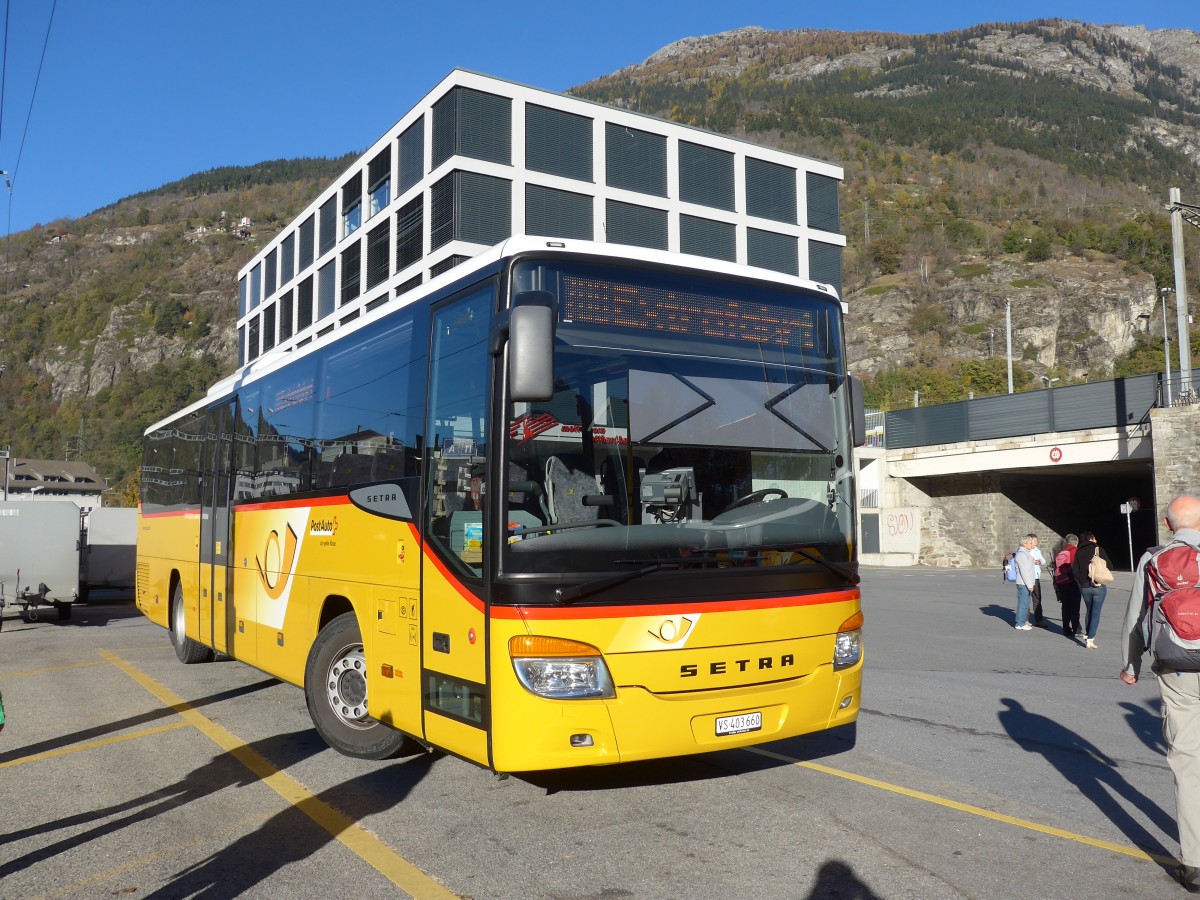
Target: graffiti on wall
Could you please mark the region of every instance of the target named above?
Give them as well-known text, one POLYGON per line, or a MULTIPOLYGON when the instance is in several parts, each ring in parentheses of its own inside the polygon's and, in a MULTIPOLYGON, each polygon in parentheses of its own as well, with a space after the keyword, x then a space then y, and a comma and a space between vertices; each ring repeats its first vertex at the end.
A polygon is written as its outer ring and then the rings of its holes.
POLYGON ((908 553, 917 554, 920 549, 920 526, 919 509, 910 507, 885 509, 880 511, 880 551, 886 553, 908 553))

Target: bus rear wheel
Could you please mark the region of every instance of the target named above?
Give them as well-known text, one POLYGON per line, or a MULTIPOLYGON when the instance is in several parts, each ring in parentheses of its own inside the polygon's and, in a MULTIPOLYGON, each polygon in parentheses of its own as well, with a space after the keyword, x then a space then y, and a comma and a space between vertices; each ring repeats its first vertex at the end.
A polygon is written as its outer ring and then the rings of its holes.
POLYGON ((347 612, 338 616, 322 629, 310 650, 305 673, 305 697, 312 720, 319 733, 329 746, 345 755, 363 759, 380 760, 393 758, 416 749, 415 743, 406 735, 367 715, 367 673, 361 633, 354 612, 347 612))
POLYGON ((212 650, 186 636, 186 624, 184 600, 181 584, 177 583, 172 594, 170 613, 170 637, 177 657, 183 664, 191 664, 208 661, 212 656, 212 650))

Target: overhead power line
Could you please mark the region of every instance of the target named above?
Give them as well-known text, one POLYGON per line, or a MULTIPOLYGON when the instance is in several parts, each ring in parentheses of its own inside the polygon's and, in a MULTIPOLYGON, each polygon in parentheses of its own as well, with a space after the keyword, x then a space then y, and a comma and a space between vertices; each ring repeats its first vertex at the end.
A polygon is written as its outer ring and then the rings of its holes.
POLYGON ((10 194, 17 181, 17 177, 24 146, 36 99, 38 87, 53 24, 57 1, 53 1, 52 6, 34 85, 16 161, 11 173, 10 179, 11 183, 10 194))

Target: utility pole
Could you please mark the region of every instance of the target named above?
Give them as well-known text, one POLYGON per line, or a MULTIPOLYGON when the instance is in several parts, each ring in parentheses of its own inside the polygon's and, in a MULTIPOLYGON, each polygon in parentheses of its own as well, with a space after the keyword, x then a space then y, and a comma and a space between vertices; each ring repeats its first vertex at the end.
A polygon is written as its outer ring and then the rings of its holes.
POLYGON ((1164 336, 1163 336, 1165 379, 1164 387, 1165 391, 1164 406, 1169 408, 1172 404, 1172 386, 1169 336, 1166 306, 1166 296, 1170 289, 1165 287, 1161 291, 1164 336))
POLYGON ((1174 269, 1180 374, 1180 396, 1190 398, 1192 391, 1189 322, 1184 255, 1183 223, 1186 211, 1190 211, 1188 223, 1200 226, 1199 208, 1181 203, 1180 188, 1170 188, 1169 193, 1174 269))

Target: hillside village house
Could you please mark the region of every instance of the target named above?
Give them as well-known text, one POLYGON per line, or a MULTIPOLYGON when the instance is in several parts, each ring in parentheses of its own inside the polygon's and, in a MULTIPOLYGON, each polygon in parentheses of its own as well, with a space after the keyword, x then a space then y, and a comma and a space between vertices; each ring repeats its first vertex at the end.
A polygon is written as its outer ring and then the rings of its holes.
POLYGON ((105 482, 92 467, 84 462, 14 458, 7 460, 4 468, 6 481, 3 497, 10 501, 71 500, 77 504, 84 513, 102 505, 102 495, 105 488, 105 482))

